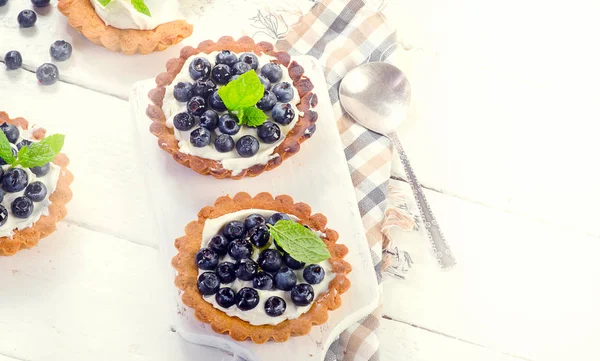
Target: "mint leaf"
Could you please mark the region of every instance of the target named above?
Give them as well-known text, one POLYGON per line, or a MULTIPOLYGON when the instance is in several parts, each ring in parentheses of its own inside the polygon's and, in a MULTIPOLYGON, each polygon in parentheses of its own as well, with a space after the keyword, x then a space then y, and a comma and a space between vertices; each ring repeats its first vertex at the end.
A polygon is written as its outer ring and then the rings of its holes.
POLYGON ((14 157, 11 145, 3 131, 0 130, 0 158, 1 158, 8 164, 13 164, 15 161, 15 157, 14 157))
POLYGON ((150 17, 151 17, 151 15, 150 11, 143 0, 131 0, 131 3, 136 10, 141 13, 150 17))
POLYGON ((264 87, 254 70, 251 70, 241 75, 236 79, 232 81, 218 90, 218 93, 227 108, 231 111, 233 111, 254 106, 264 95, 264 87))
POLYGON ((98 1, 101 5, 105 7, 106 6, 113 0, 98 0, 98 1))
POLYGON ((312 264, 321 262, 330 258, 331 256, 324 242, 314 233, 300 224, 289 220, 282 220, 277 222, 274 226, 269 225, 270 233, 273 237, 278 245, 293 258, 301 262, 312 264))
POLYGON ((263 124, 267 120, 267 115, 261 110, 255 107, 249 107, 243 109, 244 119, 241 121, 245 124, 251 127, 257 127, 263 124))
POLYGON ((22 147, 18 154, 18 156, 16 164, 20 165, 25 168, 29 168, 37 166, 41 166, 53 160, 63 147, 64 143, 64 135, 60 134, 55 134, 42 139, 40 142, 35 142, 28 146, 22 147))

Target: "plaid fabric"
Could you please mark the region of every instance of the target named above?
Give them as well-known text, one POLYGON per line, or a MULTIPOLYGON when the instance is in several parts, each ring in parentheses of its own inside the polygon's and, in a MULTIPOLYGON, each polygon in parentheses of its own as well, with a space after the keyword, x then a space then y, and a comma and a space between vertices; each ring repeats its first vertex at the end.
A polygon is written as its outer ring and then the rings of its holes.
MULTIPOLYGON (((339 102, 338 92, 341 80, 348 71, 371 59, 384 61, 391 53, 387 52, 395 43, 395 30, 386 24, 383 16, 375 9, 362 0, 326 0, 315 4, 311 11, 302 17, 298 23, 292 27, 286 37, 277 42, 277 48, 288 51, 292 55, 310 55, 319 59, 324 68, 330 96, 341 137, 345 147, 345 152, 364 226, 379 282, 381 282, 382 252, 382 223, 386 206, 387 191, 391 168, 391 144, 386 138, 366 130, 344 113, 339 102)), ((343 332, 326 353, 326 361, 368 360, 373 361, 379 360, 379 339, 377 334, 380 323, 380 309, 343 332)))

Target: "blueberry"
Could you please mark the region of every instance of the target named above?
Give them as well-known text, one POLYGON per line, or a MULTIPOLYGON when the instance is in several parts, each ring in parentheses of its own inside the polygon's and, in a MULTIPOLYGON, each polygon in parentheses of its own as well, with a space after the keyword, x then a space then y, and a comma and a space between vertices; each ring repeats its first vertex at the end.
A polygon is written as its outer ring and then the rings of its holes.
POLYGON ((47 189, 45 185, 41 182, 38 181, 30 183, 25 190, 24 195, 30 199, 35 202, 40 202, 46 198, 47 194, 47 189))
POLYGON ((230 244, 228 248, 228 253, 233 259, 238 260, 251 257, 253 252, 253 248, 249 241, 245 239, 236 239, 238 240, 233 240, 230 244))
POLYGON ((289 291, 296 285, 297 279, 296 275, 292 270, 287 267, 281 267, 277 272, 274 277, 275 283, 275 288, 285 291, 289 291))
POLYGON ((271 115, 274 121, 282 125, 286 125, 290 124, 293 120, 295 116, 295 112, 290 103, 277 103, 272 110, 271 115))
POLYGON ((224 103, 219 95, 217 91, 215 91, 209 96, 208 100, 210 107, 216 111, 225 111, 226 107, 224 103))
POLYGON ((40 84, 45 85, 51 85, 57 82, 59 75, 59 71, 57 67, 53 64, 49 63, 45 63, 40 66, 36 71, 36 76, 40 84))
POLYGON ((252 67, 248 64, 242 62, 238 62, 234 64, 232 68, 234 74, 240 75, 249 71, 252 70, 252 67))
POLYGON ((0 6, 3 6, 7 4, 8 0, 0 0, 0 6))
POLYGON ((29 217, 32 213, 34 208, 32 200, 25 196, 21 196, 14 199, 11 205, 11 209, 14 216, 18 218, 25 219, 29 217))
MULTIPOLYGON (((193 86, 193 94, 199 96, 204 97, 202 98, 207 99, 215 90, 216 92, 217 86, 216 84, 213 80, 209 79, 200 79, 196 81, 196 82, 193 86)), ((214 69, 213 72, 214 74, 214 69)))
POLYGON ((236 54, 232 53, 228 50, 223 50, 218 54, 216 56, 215 63, 218 64, 225 64, 229 66, 233 66, 238 60, 236 54))
POLYGON ((285 265, 292 269, 297 270, 302 269, 305 265, 305 263, 297 261, 296 259, 292 258, 289 254, 285 253, 283 257, 283 262, 284 260, 285 265))
POLYGON ((273 109, 277 102, 277 99, 273 92, 269 91, 270 90, 265 90, 263 97, 257 102, 256 107, 260 109, 265 111, 269 111, 273 109))
POLYGON ((281 66, 275 63, 266 63, 261 69, 261 75, 268 79, 270 82, 274 83, 278 82, 282 79, 283 75, 283 70, 282 72, 281 66))
POLYGON ((37 20, 37 16, 35 12, 31 10, 23 10, 18 14, 18 18, 17 19, 20 26, 24 28, 28 28, 34 26, 37 20))
POLYGON ((307 306, 313 302, 314 298, 314 291, 311 285, 307 284, 299 284, 294 286, 290 293, 291 297, 294 304, 298 306, 307 306))
POLYGON ((235 273, 237 278, 244 281, 250 281, 254 279, 254 277, 258 271, 258 266, 256 262, 249 258, 245 258, 237 261, 235 265, 235 273))
POLYGON ((248 287, 244 287, 237 293, 236 298, 236 304, 239 309, 243 311, 250 310, 254 308, 258 305, 260 299, 257 291, 253 289, 248 287))
POLYGON ((3 226, 6 222, 8 218, 8 212, 6 208, 4 206, 0 205, 0 226, 3 226))
POLYGON ((260 290, 271 290, 273 287, 274 281, 273 276, 269 273, 262 271, 258 271, 253 280, 253 287, 260 290))
POLYGON ((228 308, 234 305, 235 303, 235 298, 236 294, 235 293, 231 288, 226 287, 224 288, 219 289, 216 294, 215 299, 218 305, 224 308, 228 308))
POLYGON ((4 133, 10 143, 15 143, 18 139, 20 135, 20 133, 19 129, 15 126, 11 124, 4 122, 0 127, 0 128, 4 133))
POLYGON ((0 201, 1 203, 4 199, 4 192, 1 188, 0 190, 0 201))
POLYGON ((261 225, 265 225, 266 221, 264 217, 259 214, 255 213, 250 215, 246 218, 244 222, 246 229, 250 230, 251 229, 257 226, 261 225))
POLYGON ((294 92, 293 87, 290 83, 286 82, 282 82, 274 85, 272 88, 273 93, 274 93, 279 101, 284 102, 288 102, 292 100, 294 96, 294 92))
POLYGON ((303 273, 303 277, 306 282, 310 284, 317 284, 324 280, 325 274, 325 272, 323 268, 319 265, 315 264, 311 264, 304 269, 303 273))
POLYGON ((217 126, 219 117, 217 113, 213 110, 208 109, 199 118, 198 122, 199 126, 203 127, 211 131, 215 130, 217 126))
POLYGON ((224 114, 219 117, 218 127, 221 133, 229 135, 234 135, 238 133, 240 129, 240 125, 238 123, 239 121, 236 115, 224 114))
POLYGON ((285 312, 286 308, 286 302, 281 297, 275 296, 271 296, 273 297, 268 298, 264 305, 265 312, 268 316, 275 317, 281 316, 285 312))
POLYGON ((218 265, 216 269, 216 273, 221 283, 226 284, 233 282, 236 278, 235 271, 235 266, 233 263, 229 262, 223 262, 218 265))
POLYGON ((12 193, 21 191, 27 187, 28 181, 28 175, 23 169, 19 168, 14 168, 7 170, 2 179, 2 188, 7 192, 12 193))
POLYGON ((173 119, 173 124, 176 129, 183 131, 187 131, 193 128, 196 122, 196 118, 189 113, 185 112, 182 113, 177 113, 173 119))
POLYGON ((50 163, 46 163, 46 164, 42 166, 38 166, 30 168, 30 171, 36 175, 37 177, 41 177, 46 175, 49 172, 50 168, 50 163))
POLYGON ((55 42, 50 46, 50 54, 53 59, 59 61, 66 61, 71 57, 72 53, 72 46, 70 43, 63 40, 59 40, 55 42))
POLYGON ((254 246, 258 247, 262 247, 267 244, 270 238, 270 234, 267 226, 263 225, 259 225, 254 227, 248 231, 248 239, 254 246))
POLYGON ((8 52, 7 52, 4 58, 5 66, 10 70, 14 70, 20 68, 22 65, 22 58, 21 54, 17 51, 10 51, 8 52))
POLYGON ((216 268, 219 261, 219 257, 217 253, 213 249, 209 248, 201 248, 195 256, 195 262, 198 268, 204 270, 213 270, 216 268))
MULTIPOLYGON (((17 156, 17 150, 14 148, 12 148, 12 152, 14 157, 16 158, 17 156)), ((5 165, 7 164, 5 160, 2 158, 0 158, 0 165, 5 165)))
POLYGON ((271 88, 271 83, 268 79, 261 75, 257 76, 263 85, 265 90, 270 90, 271 88))
POLYGON ((251 157, 257 154, 260 146, 258 140, 254 137, 250 135, 246 135, 237 140, 236 147, 237 153, 242 157, 247 158, 251 157))
POLYGON ((291 220, 291 219, 288 215, 281 213, 274 213, 274 214, 270 216, 267 222, 269 224, 274 226, 278 221, 283 220, 291 220))
POLYGON ((257 70, 259 64, 258 59, 256 55, 252 53, 243 53, 242 55, 241 53, 239 60, 240 62, 248 64, 252 69, 257 70))
POLYGON ((231 241, 245 237, 246 230, 243 222, 239 221, 231 221, 223 226, 222 231, 223 236, 224 236, 231 241))
POLYGON ((264 270, 268 272, 275 272, 279 270, 283 264, 283 260, 280 252, 274 249, 267 249, 260 253, 258 260, 258 265, 264 270))
POLYGON ((201 295, 207 296, 214 295, 219 290, 220 286, 220 282, 218 276, 213 272, 208 271, 203 273, 198 277, 197 284, 198 289, 201 295))
POLYGON ((190 133, 190 142, 194 147, 198 147, 198 148, 207 146, 211 141, 211 133, 208 129, 201 127, 199 127, 190 133))
POLYGON ((211 64, 207 59, 202 57, 198 57, 191 62, 189 68, 190 75, 192 79, 197 80, 201 78, 208 78, 210 74, 211 70, 211 64))
POLYGON ((209 247, 219 255, 223 255, 227 254, 228 247, 230 242, 228 239, 221 235, 214 235, 216 236, 212 237, 209 243, 209 247))
POLYGON ((20 149, 25 146, 29 147, 33 142, 32 141, 27 139, 24 139, 22 140, 16 144, 17 148, 17 149, 21 150, 20 149))
POLYGON ((32 4, 36 7, 45 7, 49 5, 50 1, 51 0, 31 0, 32 4))
POLYGON ((257 134, 260 140, 267 144, 271 144, 276 142, 280 140, 281 136, 281 132, 280 127, 276 124, 272 122, 266 122, 257 128, 257 134))
POLYGON ((221 134, 216 137, 216 138, 214 142, 215 149, 219 152, 224 153, 229 152, 234 149, 235 143, 233 139, 230 135, 225 134, 221 134))
POLYGON ((233 72, 229 65, 223 64, 219 64, 214 67, 212 74, 213 79, 218 83, 221 84, 225 84, 229 81, 233 74, 233 72))
POLYGON ((187 102, 192 98, 193 94, 193 90, 194 86, 191 83, 187 82, 178 82, 174 87, 173 94, 175 99, 180 102, 187 102))
POLYGON ((187 105, 187 109, 189 113, 195 116, 201 116, 208 108, 207 104, 205 99, 199 96, 194 96, 188 101, 187 105))

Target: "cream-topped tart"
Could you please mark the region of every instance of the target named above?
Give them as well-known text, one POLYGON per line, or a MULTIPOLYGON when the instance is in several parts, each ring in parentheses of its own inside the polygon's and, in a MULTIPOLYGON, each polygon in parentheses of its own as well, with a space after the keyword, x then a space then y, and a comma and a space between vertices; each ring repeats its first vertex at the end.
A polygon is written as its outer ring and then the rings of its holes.
POLYGON ((229 334, 236 340, 250 339, 261 344, 271 339, 281 342, 292 336, 306 335, 312 326, 326 322, 328 311, 338 308, 341 304, 340 294, 344 293, 351 285, 346 276, 351 270, 351 266, 342 259, 348 251, 345 246, 336 243, 338 235, 335 231, 325 228, 326 218, 320 214, 312 215, 309 205, 295 202, 288 196, 273 197, 265 192, 252 197, 246 193, 239 193, 232 198, 224 197, 218 198, 213 207, 205 207, 200 211, 198 220, 187 225, 185 236, 178 239, 175 244, 179 252, 173 259, 173 265, 178 273, 174 284, 183 291, 182 298, 184 304, 194 309, 196 317, 203 322, 209 323, 216 332, 229 334))
POLYGON ((156 51, 161 51, 191 35, 194 27, 183 20, 179 11, 179 3, 174 0, 58 0, 58 8, 61 13, 68 17, 69 24, 94 43, 103 46, 112 51, 119 51, 129 55, 137 53, 146 54, 156 51))
POLYGON ((0 255, 11 255, 24 248, 31 248, 42 238, 53 232, 57 221, 63 218, 66 214, 65 204, 72 198, 69 185, 74 178, 66 168, 68 164, 67 156, 59 153, 64 141, 64 136, 60 135, 45 136, 45 130, 36 126, 29 127, 28 122, 22 118, 10 119, 4 112, 0 113, 0 255))
POLYGON ((180 58, 170 60, 167 66, 167 72, 157 76, 157 87, 148 94, 153 104, 148 108, 147 114, 153 121, 151 131, 160 139, 159 146, 172 154, 175 160, 201 174, 209 174, 219 178, 241 178, 245 176, 254 176, 278 166, 285 159, 299 151, 301 143, 312 136, 316 128, 317 113, 311 109, 317 105, 317 97, 311 92, 313 85, 304 74, 304 69, 285 52, 274 52, 271 44, 265 43, 254 44, 250 38, 242 38, 236 42, 226 36, 217 43, 203 41, 197 49, 183 48, 180 58))
POLYGON ((130 0, 111 0, 107 3, 108 0, 90 0, 92 3, 97 14, 104 22, 107 26, 111 26, 119 29, 152 30, 161 25, 178 19, 178 2, 173 0, 144 0, 145 9, 134 6, 134 2, 130 0))

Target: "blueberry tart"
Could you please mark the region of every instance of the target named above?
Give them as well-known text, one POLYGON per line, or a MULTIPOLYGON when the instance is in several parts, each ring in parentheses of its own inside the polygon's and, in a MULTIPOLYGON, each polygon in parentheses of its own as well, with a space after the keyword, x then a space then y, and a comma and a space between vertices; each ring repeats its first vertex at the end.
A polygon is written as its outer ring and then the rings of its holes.
POLYGON ((103 46, 109 50, 130 55, 137 53, 146 54, 156 51, 161 51, 181 41, 192 34, 193 26, 180 18, 178 11, 178 2, 174 0, 149 0, 137 1, 137 6, 132 5, 132 0, 64 0, 58 0, 58 10, 67 17, 70 25, 95 44, 103 46))
POLYGON ((228 335, 239 341, 249 339, 256 343, 264 343, 270 340, 282 343, 291 337, 309 334, 312 326, 325 323, 328 318, 328 312, 341 307, 341 295, 349 289, 350 285, 347 275, 353 268, 343 259, 348 252, 347 247, 338 243, 338 233, 326 227, 327 218, 321 214, 311 214, 311 208, 303 203, 295 203, 291 197, 285 195, 274 197, 268 193, 261 193, 253 197, 246 193, 239 193, 233 197, 219 197, 213 206, 203 208, 198 215, 198 220, 189 223, 185 229, 186 235, 177 239, 175 243, 178 253, 171 262, 177 273, 175 284, 182 292, 181 296, 184 304, 193 309, 197 320, 211 325, 215 332, 228 335), (248 235, 256 233, 257 227, 267 231, 267 243, 248 241, 248 235), (223 244, 229 240, 229 252, 224 252, 223 244), (265 221, 278 215, 273 225, 265 221))
POLYGON ((288 53, 275 51, 273 45, 263 42, 256 44, 250 37, 243 37, 236 41, 230 37, 222 37, 218 42, 204 41, 197 48, 185 47, 179 57, 168 61, 167 70, 156 78, 157 87, 148 93, 151 101, 146 113, 152 121, 150 131, 159 139, 158 144, 179 163, 203 175, 211 175, 219 179, 253 177, 279 166, 283 161, 299 151, 301 143, 311 137, 315 130, 318 114, 313 110, 319 100, 313 92, 313 83, 304 75, 304 68, 290 57, 288 53), (204 127, 208 132, 201 131, 204 136, 200 143, 193 132, 204 127), (179 127, 181 118, 190 119, 193 124, 189 127, 179 127), (208 111, 209 119, 202 119, 208 111))
POLYGON ((45 129, 30 125, 24 118, 10 119, 6 113, 0 111, 0 193, 0 256, 10 256, 22 249, 32 248, 43 238, 54 232, 58 221, 65 217, 67 212, 65 207, 72 197, 70 186, 74 177, 67 169, 69 161, 65 154, 59 153, 64 139, 62 135, 45 136, 45 129))

